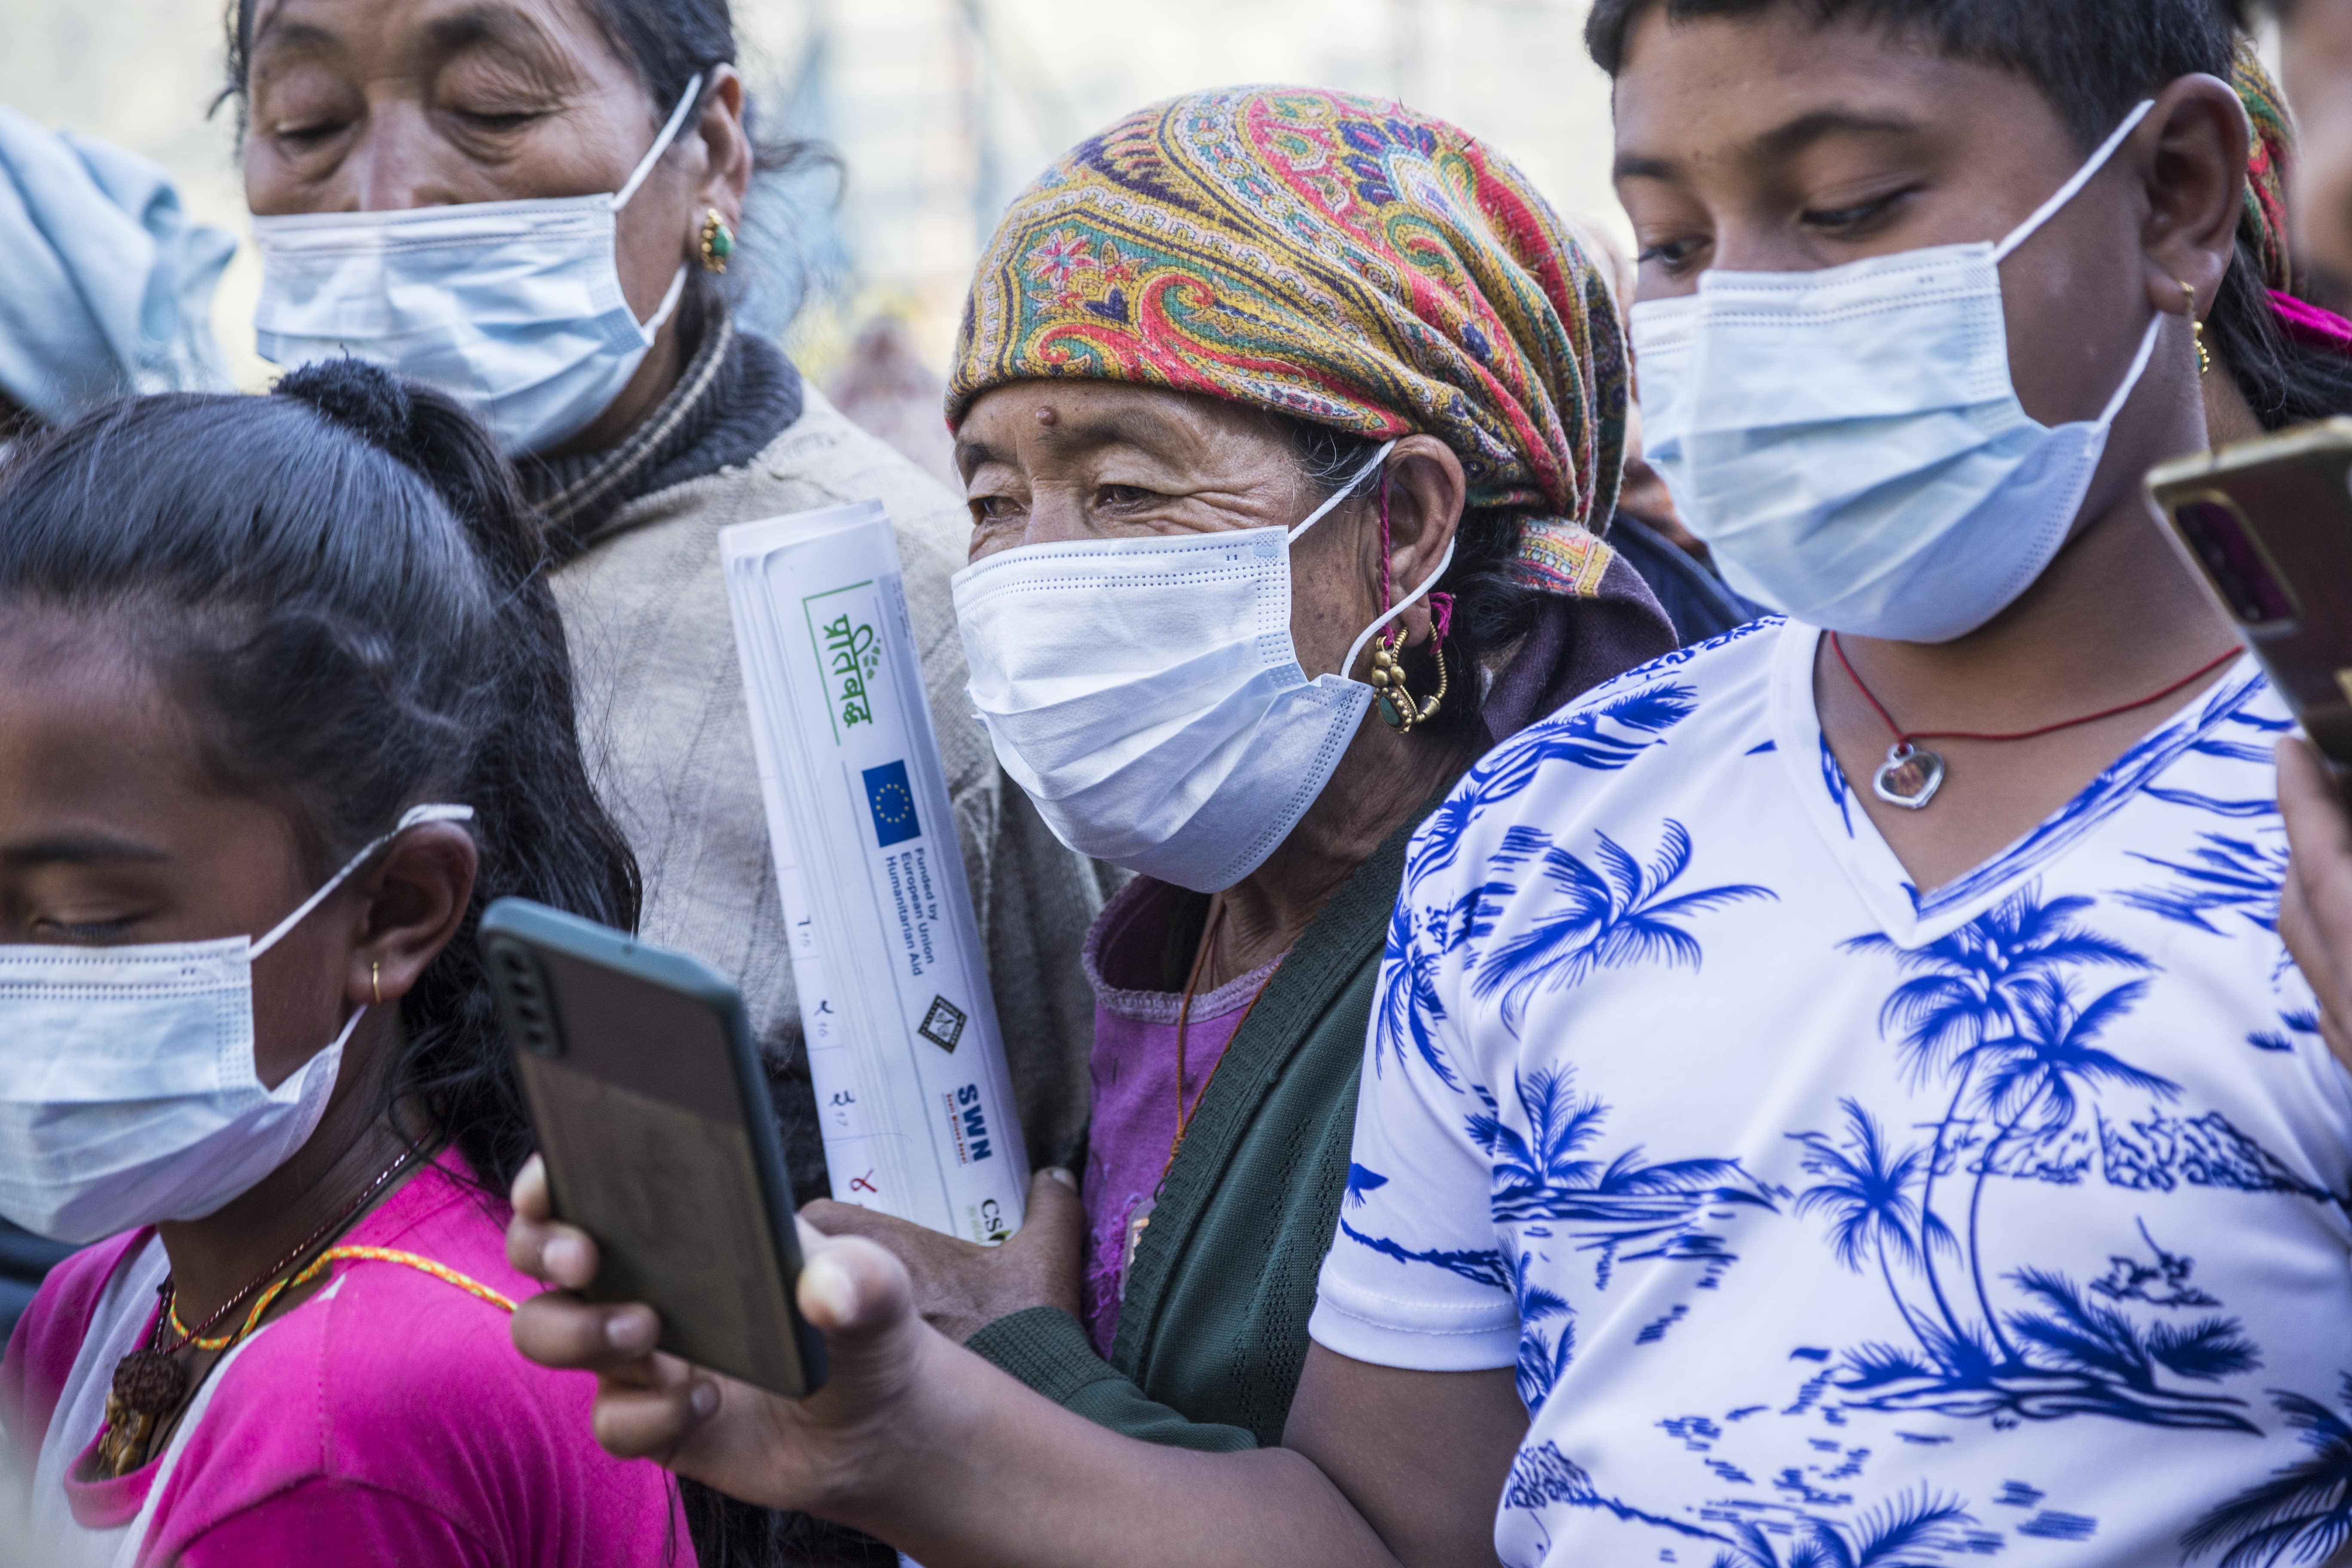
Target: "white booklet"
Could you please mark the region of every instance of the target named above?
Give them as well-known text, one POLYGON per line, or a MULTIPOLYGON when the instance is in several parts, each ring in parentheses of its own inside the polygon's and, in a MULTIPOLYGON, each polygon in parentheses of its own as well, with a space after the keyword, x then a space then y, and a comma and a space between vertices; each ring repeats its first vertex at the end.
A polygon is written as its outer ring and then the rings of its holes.
POLYGON ((979 1243, 1001 1242, 1021 1225, 1029 1174, 982 946, 908 617, 893 530, 883 505, 874 501, 729 526, 719 536, 834 1197, 979 1243))

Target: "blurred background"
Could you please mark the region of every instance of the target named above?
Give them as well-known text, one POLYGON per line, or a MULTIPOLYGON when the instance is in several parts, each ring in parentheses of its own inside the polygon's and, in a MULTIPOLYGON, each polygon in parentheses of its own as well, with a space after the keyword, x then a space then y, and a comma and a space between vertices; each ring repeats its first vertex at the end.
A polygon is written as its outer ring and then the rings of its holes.
MULTIPOLYGON (((1606 179, 1610 138, 1607 81, 1584 56, 1580 32, 1590 0, 735 0, 744 70, 770 136, 814 138, 839 153, 839 173, 813 167, 774 191, 753 243, 792 250, 796 267, 771 268, 761 312, 817 381, 845 392, 943 371, 970 270, 1003 204, 1057 153, 1129 109, 1193 87, 1286 79, 1401 98, 1460 123, 1510 153, 1562 210, 1614 233, 1625 228, 1606 179)), ((224 26, 219 0, 5 0, 6 47, 0 50, 0 98, 42 121, 107 139, 165 164, 194 215, 247 239, 231 106, 221 106, 224 26)), ((270 369, 253 354, 251 323, 259 270, 247 243, 217 294, 215 332, 244 385, 264 384, 270 369)))
MULTIPOLYGON (((1515 158, 1566 216, 1622 243, 1631 233, 1611 191, 1609 84, 1581 47, 1587 0, 735 0, 743 65, 765 137, 809 138, 835 151, 838 169, 812 164, 755 198, 744 258, 764 268, 745 323, 782 337, 803 368, 858 420, 945 477, 947 442, 933 412, 970 270, 1003 204, 1056 153, 1127 110, 1193 87, 1290 80, 1400 98, 1461 124, 1515 158)), ((173 174, 194 215, 247 240, 231 106, 222 105, 224 20, 220 0, 0 0, 6 6, 0 98, 44 122, 96 135, 157 160, 173 174)), ((259 271, 248 241, 216 295, 215 333, 242 385, 258 389, 271 373, 253 353, 251 322, 259 271)))

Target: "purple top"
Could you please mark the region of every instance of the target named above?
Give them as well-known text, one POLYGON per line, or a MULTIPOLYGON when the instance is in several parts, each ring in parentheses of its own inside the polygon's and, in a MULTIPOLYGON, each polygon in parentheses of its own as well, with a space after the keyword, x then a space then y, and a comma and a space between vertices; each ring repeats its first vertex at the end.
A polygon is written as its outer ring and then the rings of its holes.
MULTIPOLYGON (((1170 1159, 1176 1131, 1176 1026, 1192 947, 1175 952, 1180 921, 1197 929, 1200 895, 1139 877, 1113 895, 1087 935, 1082 961, 1097 999, 1091 1065, 1093 1089, 1092 1122, 1081 1190, 1088 1218, 1084 1301, 1085 1324, 1098 1352, 1108 1358, 1119 1319, 1126 1229, 1130 1215, 1152 1197, 1170 1159)), ((1185 1032, 1184 1104, 1189 1111, 1278 960, 1193 998, 1185 1032)))

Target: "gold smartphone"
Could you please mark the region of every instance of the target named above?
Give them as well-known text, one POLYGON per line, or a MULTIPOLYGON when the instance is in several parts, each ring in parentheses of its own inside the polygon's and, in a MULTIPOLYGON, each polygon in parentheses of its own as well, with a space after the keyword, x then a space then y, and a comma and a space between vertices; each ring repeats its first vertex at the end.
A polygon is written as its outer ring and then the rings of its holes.
POLYGON ((2352 418, 2338 417, 2168 462, 2151 471, 2147 486, 2168 532, 2231 618, 2315 744, 2340 768, 2352 768, 2352 418))

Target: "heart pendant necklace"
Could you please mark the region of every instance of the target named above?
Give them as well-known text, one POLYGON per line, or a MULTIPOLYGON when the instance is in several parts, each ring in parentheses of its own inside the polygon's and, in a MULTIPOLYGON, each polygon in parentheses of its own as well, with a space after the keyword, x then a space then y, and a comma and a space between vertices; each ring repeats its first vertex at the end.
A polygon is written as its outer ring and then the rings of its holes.
POLYGON ((1904 730, 1868 688, 1845 655, 1838 633, 1829 633, 1830 646, 1846 676, 1895 737, 1886 757, 1873 776, 1873 793, 1884 802, 1908 811, 1921 811, 1932 803, 1948 774, 1945 756, 1918 743, 1929 740, 1957 740, 1992 742, 2025 741, 2068 730, 2147 707, 2186 688, 2241 656, 2242 650, 2236 646, 2185 676, 2144 698, 2072 719, 2011 734, 1956 731, 1913 732, 1904 730))
POLYGON ((1908 810, 1921 810, 1930 804, 1943 782, 1948 768, 1944 758, 1935 751, 1920 749, 1908 739, 1900 739, 1890 748, 1887 757, 1873 776, 1873 792, 1882 800, 1908 810))

